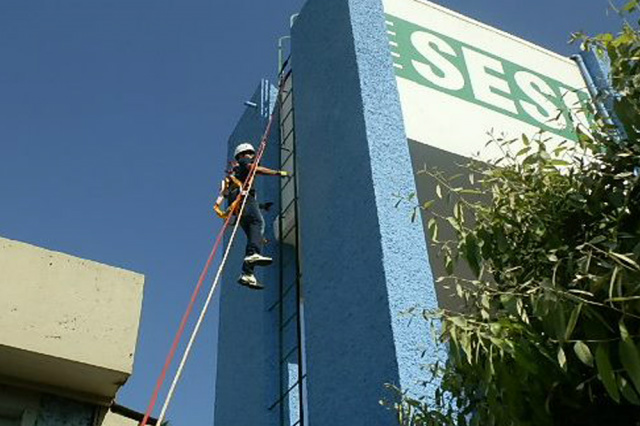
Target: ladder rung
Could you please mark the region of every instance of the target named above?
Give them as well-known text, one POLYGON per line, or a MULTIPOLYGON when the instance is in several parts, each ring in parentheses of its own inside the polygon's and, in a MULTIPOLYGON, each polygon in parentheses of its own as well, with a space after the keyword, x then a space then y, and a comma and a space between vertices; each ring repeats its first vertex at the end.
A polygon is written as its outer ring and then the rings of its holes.
POLYGON ((282 93, 286 95, 282 96, 281 95, 280 107, 281 109, 283 104, 287 102, 292 95, 293 91, 293 90, 286 91, 284 89, 282 93))
POLYGON ((280 145, 281 149, 290 152, 294 150, 295 150, 294 141, 295 143, 295 136, 292 128, 291 131, 287 134, 287 138, 282 140, 280 145))
MULTIPOLYGON (((294 130, 293 125, 291 129, 287 134, 286 134, 284 138, 280 139, 283 141, 285 141, 287 140, 289 136, 293 134, 294 130)), ((285 144, 283 143, 281 143, 281 146, 285 144)))
POLYGON ((298 347, 296 344, 290 351, 288 351, 284 357, 280 359, 280 364, 283 364, 289 357, 290 356, 297 351, 298 347))
POLYGON ((284 191, 285 188, 293 181, 293 177, 291 176, 287 176, 289 177, 285 178, 286 180, 283 186, 281 186, 280 190, 281 192, 284 191))
POLYGON ((291 59, 291 55, 289 55, 285 61, 283 63, 281 68, 279 72, 279 74, 283 74, 282 73, 290 61, 291 59))
POLYGON ((297 201, 297 197, 293 197, 293 198, 281 212, 281 216, 284 217, 286 212, 293 206, 295 206, 295 202, 297 201))
POLYGON ((292 73, 292 69, 289 69, 286 75, 283 80, 284 81, 285 81, 290 78, 292 73))
MULTIPOLYGON (((291 77, 292 72, 292 68, 290 66, 286 73, 282 78, 281 76, 281 87, 283 87, 286 85, 286 81, 291 77)), ((284 73, 285 67, 283 67, 280 71, 280 75, 282 75, 284 73)))
POLYGON ((298 313, 299 312, 295 312, 288 318, 287 319, 279 328, 281 330, 283 330, 297 317, 298 313))
POLYGON ((295 282, 287 288, 285 290, 282 295, 282 298, 277 300, 277 301, 270 306, 267 311, 269 312, 271 311, 281 303, 283 298, 286 297, 291 290, 292 289, 296 287, 296 283, 295 282))
POLYGON ((281 166, 285 164, 289 159, 291 159, 294 154, 295 150, 296 149, 291 149, 293 150, 288 150, 291 151, 287 155, 283 161, 281 161, 281 166))
POLYGON ((291 114, 292 116, 293 110, 293 108, 290 108, 289 110, 284 117, 285 118, 281 118, 280 122, 283 123, 288 119, 291 114))
MULTIPOLYGON (((300 384, 300 380, 296 380, 296 382, 288 388, 286 392, 275 402, 268 408, 269 411, 276 407, 279 404, 283 401, 292 390, 300 384)), ((301 376, 302 381, 306 378, 306 374, 305 374, 301 376)))
POLYGON ((298 226, 294 225, 290 227, 288 231, 283 234, 280 239, 280 241, 285 241, 292 232, 293 230, 297 228, 297 227, 298 226))

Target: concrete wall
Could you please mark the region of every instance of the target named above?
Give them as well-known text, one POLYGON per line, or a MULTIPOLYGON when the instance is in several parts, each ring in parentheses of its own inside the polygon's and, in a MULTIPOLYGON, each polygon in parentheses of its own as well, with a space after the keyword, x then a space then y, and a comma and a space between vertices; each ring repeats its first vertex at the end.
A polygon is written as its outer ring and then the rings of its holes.
POLYGON ((113 412, 109 411, 105 415, 101 424, 101 426, 136 426, 140 424, 140 422, 136 420, 129 418, 113 412))
POLYGON ((34 426, 37 418, 40 407, 40 395, 36 392, 13 388, 6 386, 0 385, 0 421, 3 426, 34 426))
POLYGON ((94 426, 94 420, 98 412, 97 407, 85 403, 50 395, 43 395, 41 398, 40 407, 35 426, 94 426))
MULTIPOLYGON (((4 426, 95 426, 96 415, 103 409, 94 405, 52 395, 8 386, 0 386, 0 423, 4 426)), ((121 426, 119 425, 104 425, 106 426, 121 426)))
POLYGON ((107 404, 132 371, 142 300, 144 277, 136 273, 6 239, 0 238, 0 381, 48 391, 90 401, 107 404))
MULTIPOLYGON (((139 421, 111 411, 107 408, 54 395, 4 385, 0 385, 0 426, 134 426, 138 425, 139 421)), ((143 418, 140 412, 138 417, 143 418)))
MULTIPOLYGON (((214 425, 234 426, 278 424, 276 414, 266 409, 277 395, 277 328, 274 313, 267 310, 271 303, 276 300, 278 292, 277 283, 278 271, 276 267, 256 269, 256 277, 268 287, 262 291, 251 290, 237 284, 247 239, 240 228, 221 281, 218 320, 218 358, 216 378, 214 425)), ((246 109, 229 139, 229 160, 235 147, 242 142, 249 141, 257 148, 267 124, 269 112, 273 109, 275 94, 272 86, 264 80, 251 99, 259 107, 246 109)), ((273 258, 277 265, 277 248, 272 225, 278 210, 278 179, 273 177, 258 177, 255 181, 259 202, 271 201, 276 203, 270 212, 263 212, 267 225, 265 235, 270 242, 265 248, 265 253, 273 258)), ((276 117, 262 164, 277 169, 279 132, 276 117)), ((230 231, 226 236, 225 247, 229 244, 230 231)))
POLYGON ((400 313, 411 307, 434 308, 437 304, 421 222, 411 223, 406 210, 394 209, 394 194, 408 194, 416 190, 386 34, 384 15, 380 1, 348 0, 309 0, 293 28, 293 61, 296 120, 299 160, 300 201, 305 299, 309 424, 314 425, 342 424, 357 425, 394 425, 392 415, 379 406, 378 400, 388 395, 382 386, 387 382, 413 390, 420 375, 419 365, 421 350, 436 354, 429 342, 429 332, 424 321, 410 321, 400 313))

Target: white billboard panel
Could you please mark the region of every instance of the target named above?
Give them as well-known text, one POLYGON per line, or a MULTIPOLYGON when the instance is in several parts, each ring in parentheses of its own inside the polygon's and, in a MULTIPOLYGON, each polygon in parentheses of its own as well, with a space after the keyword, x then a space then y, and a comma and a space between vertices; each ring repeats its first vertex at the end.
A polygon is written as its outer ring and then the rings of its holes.
POLYGON ((485 148, 488 132, 504 133, 509 137, 518 137, 523 133, 531 135, 543 129, 557 141, 576 138, 573 130, 575 121, 586 123, 587 118, 574 109, 588 100, 584 81, 576 64, 571 60, 429 2, 414 0, 384 0, 388 32, 408 139, 467 157, 480 152, 480 158, 487 159, 492 156, 491 148, 485 148))

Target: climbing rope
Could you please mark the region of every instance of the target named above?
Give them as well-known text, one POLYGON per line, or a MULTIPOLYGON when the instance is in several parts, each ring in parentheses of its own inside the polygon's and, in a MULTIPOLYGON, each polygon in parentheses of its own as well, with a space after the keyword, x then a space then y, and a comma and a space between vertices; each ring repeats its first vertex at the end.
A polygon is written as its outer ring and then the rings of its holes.
MULTIPOLYGON (((254 161, 247 178, 238 197, 242 197, 242 202, 237 213, 237 219, 235 223, 225 252, 206 299, 183 354, 182 358, 164 402, 159 416, 155 425, 161 426, 181 375, 193 345, 217 287, 235 238, 246 203, 255 178, 256 172, 265 150, 275 115, 275 108, 270 116, 254 161)), ((234 215, 233 211, 226 219, 218 234, 213 247, 202 271, 179 327, 153 392, 151 399, 144 416, 139 426, 146 426, 157 401, 161 389, 183 333, 187 322, 206 276, 224 235, 234 215)), ((279 85, 278 96, 280 95, 282 88, 282 79, 279 85)))

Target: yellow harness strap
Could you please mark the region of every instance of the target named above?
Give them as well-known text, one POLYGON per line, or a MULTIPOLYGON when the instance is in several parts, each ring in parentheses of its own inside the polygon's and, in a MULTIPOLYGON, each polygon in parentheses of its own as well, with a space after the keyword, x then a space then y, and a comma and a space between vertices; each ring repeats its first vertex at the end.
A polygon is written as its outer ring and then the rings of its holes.
MULTIPOLYGON (((228 209, 225 211, 221 209, 220 203, 216 203, 214 206, 214 210, 218 216, 222 219, 227 219, 230 214, 234 214, 237 212, 237 208, 242 199, 243 198, 239 195, 230 205, 228 209)), ((236 176, 232 175, 228 175, 224 181, 225 187, 229 192, 237 187, 241 191, 243 184, 236 176)))

